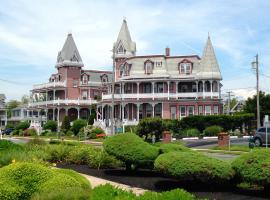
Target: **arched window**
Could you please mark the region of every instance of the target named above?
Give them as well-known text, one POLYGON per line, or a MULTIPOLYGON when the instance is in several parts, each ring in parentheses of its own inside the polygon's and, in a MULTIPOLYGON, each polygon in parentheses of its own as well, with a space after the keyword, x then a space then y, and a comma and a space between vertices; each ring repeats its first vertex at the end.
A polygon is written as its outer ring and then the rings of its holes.
POLYGON ((83 84, 87 84, 88 82, 88 75, 84 74, 82 77, 82 82, 83 84))
POLYGON ((102 76, 101 74, 101 81, 103 85, 107 83, 108 81, 108 75, 107 74, 103 74, 102 76))
POLYGON ((120 77, 127 76, 131 75, 130 74, 130 71, 131 65, 127 63, 125 63, 119 67, 119 73, 120 77))
POLYGON ((192 62, 186 59, 185 59, 178 64, 179 69, 179 73, 182 74, 186 74, 188 75, 192 73, 192 62))
POLYGON ((213 81, 212 85, 213 83, 213 92, 218 92, 218 85, 217 81, 213 81))
POLYGON ((145 74, 152 74, 153 72, 154 63, 150 60, 147 60, 144 64, 145 74))

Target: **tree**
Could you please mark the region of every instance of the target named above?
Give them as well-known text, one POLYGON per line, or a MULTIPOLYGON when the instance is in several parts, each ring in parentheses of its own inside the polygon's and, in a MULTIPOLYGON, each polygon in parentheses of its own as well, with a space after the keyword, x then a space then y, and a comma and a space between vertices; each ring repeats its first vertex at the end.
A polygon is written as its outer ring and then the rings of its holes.
POLYGON ((68 133, 67 132, 70 128, 70 121, 68 116, 65 116, 62 122, 61 129, 64 133, 68 133))
POLYGON ((89 125, 93 125, 94 124, 94 120, 96 117, 96 105, 92 105, 91 108, 91 114, 89 118, 88 123, 89 125))
POLYGON ((20 102, 16 100, 12 100, 8 102, 7 105, 7 113, 9 119, 11 116, 11 110, 19 106, 20 104, 20 102))
POLYGON ((82 119, 78 119, 74 121, 73 120, 73 124, 71 128, 71 129, 76 136, 79 132, 80 130, 80 129, 86 126, 87 124, 88 123, 84 120, 82 119))
POLYGON ((21 103, 24 104, 28 104, 30 100, 30 97, 27 95, 23 95, 21 99, 21 103))
POLYGON ((57 122, 52 120, 49 120, 49 122, 48 120, 46 124, 44 124, 43 129, 47 130, 51 130, 52 132, 56 132, 57 130, 57 122))
MULTIPOLYGON (((260 99, 260 115, 261 122, 262 122, 265 115, 270 115, 270 94, 265 94, 265 92, 260 91, 259 95, 260 99)), ((248 98, 246 102, 244 107, 244 111, 248 113, 254 113, 257 118, 257 104, 256 106, 257 99, 257 95, 255 95, 251 98, 248 98)))

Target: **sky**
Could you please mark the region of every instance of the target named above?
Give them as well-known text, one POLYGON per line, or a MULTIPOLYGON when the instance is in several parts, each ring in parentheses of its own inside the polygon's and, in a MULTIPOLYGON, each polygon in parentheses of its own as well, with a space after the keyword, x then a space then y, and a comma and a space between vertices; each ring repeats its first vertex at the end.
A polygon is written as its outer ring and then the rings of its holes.
POLYGON ((193 0, 135 0, 131 1, 125 0, 67 0, 63 1, 53 0, 0 0, 0 93, 4 93, 8 100, 21 98, 24 94, 28 94, 34 84, 47 83, 50 75, 56 72, 55 66, 57 54, 61 50, 68 33, 72 33, 86 69, 107 70, 112 70, 111 49, 117 38, 123 19, 127 20, 132 39, 137 44, 137 55, 154 54, 163 54, 166 46, 171 47, 171 55, 183 55, 196 54, 201 56, 209 32, 220 67, 223 78, 222 94, 232 90, 236 96, 246 97, 254 94, 256 83, 255 74, 250 65, 257 53, 259 54, 260 82, 260 89, 268 93, 270 92, 270 7, 270 0, 203 0, 197 1, 193 0))

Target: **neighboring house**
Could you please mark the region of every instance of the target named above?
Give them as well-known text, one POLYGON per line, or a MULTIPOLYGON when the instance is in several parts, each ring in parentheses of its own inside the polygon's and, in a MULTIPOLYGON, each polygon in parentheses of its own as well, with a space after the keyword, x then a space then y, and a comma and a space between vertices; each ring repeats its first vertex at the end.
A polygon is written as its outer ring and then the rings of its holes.
POLYGON ((58 53, 56 65, 57 73, 51 75, 48 83, 34 85, 32 91, 32 100, 29 104, 28 109, 38 112, 38 115, 44 117, 48 120, 57 120, 59 125, 66 114, 70 119, 72 121, 79 118, 88 119, 90 115, 90 106, 97 103, 97 101, 101 98, 102 92, 107 91, 107 84, 112 80, 112 72, 108 71, 90 70, 84 70, 84 65, 73 38, 72 34, 68 34, 66 41, 61 51, 58 53))
POLYGON ((2 129, 6 126, 7 122, 7 111, 5 103, 5 100, 6 98, 4 94, 0 94, 0 129, 2 129))
MULTIPOLYGON (((166 119, 180 119, 187 116, 198 115, 215 115, 223 113, 223 105, 221 99, 221 82, 222 78, 210 37, 209 35, 204 50, 201 57, 197 55, 183 55, 177 56, 171 55, 169 47, 165 49, 165 54, 155 55, 136 55, 136 44, 131 39, 130 33, 128 29, 127 22, 124 20, 116 42, 113 44, 115 63, 115 93, 114 97, 115 107, 114 117, 131 124, 136 124, 138 120, 147 117, 160 117, 166 119)), ((102 94, 102 101, 98 104, 99 120, 103 122, 111 118, 112 95, 110 89, 107 94, 102 94)))

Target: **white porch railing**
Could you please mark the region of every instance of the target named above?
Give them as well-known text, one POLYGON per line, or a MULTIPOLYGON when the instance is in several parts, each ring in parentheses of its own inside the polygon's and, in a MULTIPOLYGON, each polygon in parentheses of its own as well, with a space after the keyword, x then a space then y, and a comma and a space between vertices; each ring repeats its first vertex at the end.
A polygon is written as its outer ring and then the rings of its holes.
MULTIPOLYGON (((146 93, 122 94, 115 94, 114 97, 116 99, 138 99, 149 98, 153 99, 158 98, 177 98, 175 99, 182 98, 191 98, 206 97, 219 98, 219 93, 217 92, 203 92, 205 93, 199 92, 186 92, 184 93, 146 93)), ((102 100, 111 100, 112 96, 111 94, 102 94, 102 100)))
POLYGON ((66 87, 66 81, 62 81, 64 82, 52 82, 41 84, 34 85, 33 88, 34 90, 37 89, 49 88, 56 87, 66 87))
POLYGON ((98 102, 95 100, 89 99, 85 100, 79 99, 56 99, 58 100, 43 101, 37 102, 33 102, 29 103, 29 106, 32 107, 38 106, 55 105, 90 105, 95 104, 98 102))

